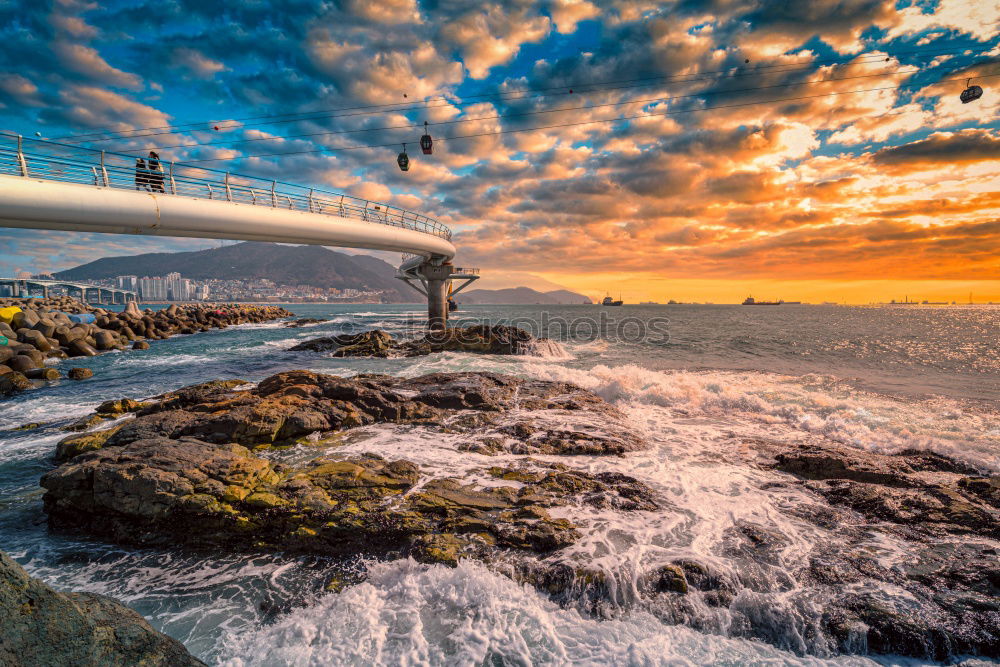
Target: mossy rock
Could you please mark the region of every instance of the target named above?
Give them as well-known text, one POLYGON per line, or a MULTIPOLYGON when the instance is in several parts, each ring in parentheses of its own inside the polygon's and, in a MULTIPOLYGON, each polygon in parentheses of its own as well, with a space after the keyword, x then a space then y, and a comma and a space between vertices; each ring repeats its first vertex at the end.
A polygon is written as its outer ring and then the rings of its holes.
POLYGON ((128 398, 105 401, 94 412, 99 415, 117 416, 138 411, 151 405, 151 403, 138 401, 128 398))
POLYGON ((101 449, 110 437, 125 425, 119 424, 111 428, 101 431, 88 432, 77 435, 71 435, 61 440, 57 443, 55 459, 59 462, 63 462, 87 452, 101 449))
POLYGON ((243 501, 247 505, 256 509, 274 509, 287 506, 288 502, 275 494, 268 492, 256 492, 247 496, 243 501))
POLYGON ((96 414, 95 414, 82 418, 62 428, 62 430, 69 431, 84 431, 89 430, 103 423, 109 419, 108 417, 96 414))

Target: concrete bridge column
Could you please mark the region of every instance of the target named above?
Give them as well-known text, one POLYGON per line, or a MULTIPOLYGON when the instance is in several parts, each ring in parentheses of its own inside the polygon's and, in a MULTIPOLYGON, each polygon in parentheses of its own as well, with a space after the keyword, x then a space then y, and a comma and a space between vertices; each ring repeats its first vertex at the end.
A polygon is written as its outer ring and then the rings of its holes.
POLYGON ((428 325, 431 330, 441 330, 447 327, 448 314, 447 291, 449 280, 454 268, 449 262, 438 266, 430 264, 422 264, 418 271, 426 286, 428 303, 428 325))

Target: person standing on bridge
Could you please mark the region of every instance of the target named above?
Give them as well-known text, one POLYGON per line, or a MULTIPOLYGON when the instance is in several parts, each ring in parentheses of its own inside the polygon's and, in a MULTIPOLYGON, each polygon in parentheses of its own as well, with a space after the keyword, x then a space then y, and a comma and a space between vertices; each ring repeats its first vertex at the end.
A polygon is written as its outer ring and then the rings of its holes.
POLYGON ((163 193, 165 192, 163 184, 164 182, 164 171, 159 159, 158 154, 154 151, 150 151, 147 163, 147 167, 149 175, 149 180, 151 191, 163 193))
POLYGON ((137 158, 135 168, 135 190, 149 190, 148 173, 146 164, 143 158, 137 158))

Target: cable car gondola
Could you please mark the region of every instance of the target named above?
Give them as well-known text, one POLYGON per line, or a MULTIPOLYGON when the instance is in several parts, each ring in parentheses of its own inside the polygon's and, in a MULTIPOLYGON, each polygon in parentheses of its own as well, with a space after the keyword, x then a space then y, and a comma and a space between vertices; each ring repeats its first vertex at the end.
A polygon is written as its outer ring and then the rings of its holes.
POLYGON ((969 86, 971 79, 967 80, 967 88, 961 93, 960 98, 961 102, 964 104, 980 99, 982 96, 983 92, 981 87, 977 85, 969 86))
POLYGON ((405 172, 409 170, 409 158, 406 152, 406 147, 403 143, 403 151, 397 155, 397 163, 401 171, 405 172))
POLYGON ((425 133, 420 139, 419 143, 423 154, 428 155, 432 154, 433 140, 427 129, 428 124, 426 120, 424 123, 425 127, 425 133))

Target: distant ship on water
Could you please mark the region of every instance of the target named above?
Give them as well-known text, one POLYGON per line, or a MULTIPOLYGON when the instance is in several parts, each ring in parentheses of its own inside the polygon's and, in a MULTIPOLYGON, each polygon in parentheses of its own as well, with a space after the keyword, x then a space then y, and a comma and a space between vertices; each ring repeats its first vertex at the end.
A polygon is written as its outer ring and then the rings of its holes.
POLYGON ((620 298, 617 300, 611 299, 613 298, 609 295, 602 300, 601 305, 604 306, 622 306, 624 301, 620 298))
POLYGON ((759 301, 755 300, 753 296, 748 296, 742 303, 742 305, 781 305, 784 301, 759 301))
POLYGON ((742 305, 798 305, 802 303, 801 301, 786 301, 782 300, 774 301, 757 301, 752 296, 748 296, 742 303, 742 305))

